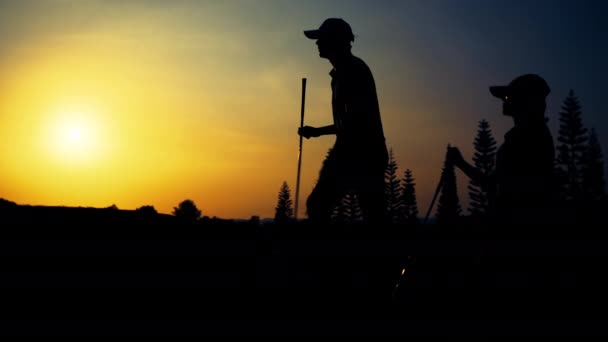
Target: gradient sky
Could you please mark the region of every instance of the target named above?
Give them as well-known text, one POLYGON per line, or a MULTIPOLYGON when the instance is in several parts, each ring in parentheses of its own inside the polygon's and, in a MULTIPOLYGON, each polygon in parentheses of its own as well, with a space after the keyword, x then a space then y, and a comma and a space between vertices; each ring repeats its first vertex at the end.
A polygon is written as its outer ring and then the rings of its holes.
MULTIPOLYGON (((414 171, 420 214, 425 214, 439 178, 447 143, 458 146, 469 159, 479 119, 488 120, 499 145, 513 121, 501 115, 501 102, 489 95, 488 85, 505 84, 520 74, 533 72, 542 75, 551 86, 547 115, 556 138, 559 108, 569 89, 574 89, 583 107, 583 124, 597 130, 604 154, 608 152, 608 112, 605 98, 608 52, 608 25, 605 19, 607 1, 456 1, 256 0, 224 1, 0 0, 0 197, 22 204, 106 207, 113 204, 124 210, 152 204, 159 212, 168 213, 184 199, 192 199, 205 215, 229 218, 272 217, 281 183, 286 180, 295 196, 302 77, 308 78, 305 123, 317 127, 331 123, 329 61, 319 58, 314 41, 306 39, 301 31, 318 27, 326 17, 342 17, 350 23, 356 36, 352 52, 367 62, 375 76, 388 146, 393 149, 401 177, 406 167, 414 171)), ((314 185, 322 160, 335 137, 304 140, 299 217, 303 217, 305 200, 314 185)), ((465 209, 468 202, 465 176, 458 171, 460 198, 465 209)))

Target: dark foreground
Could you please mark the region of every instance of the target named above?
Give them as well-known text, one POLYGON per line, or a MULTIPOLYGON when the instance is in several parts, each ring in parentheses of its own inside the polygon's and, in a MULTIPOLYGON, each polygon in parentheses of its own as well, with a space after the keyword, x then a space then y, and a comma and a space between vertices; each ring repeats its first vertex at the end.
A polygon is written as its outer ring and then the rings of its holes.
POLYGON ((493 238, 468 227, 452 228, 450 234, 431 226, 408 230, 397 227, 314 227, 304 223, 281 226, 220 222, 197 225, 173 224, 159 225, 138 223, 129 225, 66 223, 58 225, 2 225, 0 276, 2 335, 88 335, 92 336, 145 335, 210 335, 233 336, 271 335, 311 336, 454 335, 504 336, 521 335, 604 335, 608 289, 604 274, 608 257, 607 240, 595 232, 604 228, 587 226, 586 233, 571 235, 568 227, 560 228, 563 234, 493 238), (415 264, 407 260, 412 254, 417 257, 415 264))

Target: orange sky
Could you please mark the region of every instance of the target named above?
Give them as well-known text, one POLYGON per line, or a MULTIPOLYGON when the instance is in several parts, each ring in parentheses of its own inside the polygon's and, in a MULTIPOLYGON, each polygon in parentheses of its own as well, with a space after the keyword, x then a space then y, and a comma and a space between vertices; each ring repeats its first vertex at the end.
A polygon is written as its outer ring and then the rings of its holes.
MULTIPOLYGON (((365 3, 342 4, 275 2, 178 2, 90 1, 13 2, 0 5, 0 131, 0 197, 24 204, 107 207, 113 204, 124 210, 152 204, 159 212, 168 213, 183 199, 192 199, 205 215, 231 218, 272 217, 281 183, 287 181, 295 195, 299 138, 296 133, 300 118, 301 78, 308 78, 305 124, 316 126, 331 124, 329 76, 330 64, 318 57, 315 44, 302 35, 302 30, 317 27, 326 16, 342 16, 350 22, 357 37, 352 52, 368 62, 376 79, 387 142, 394 151, 401 176, 406 168, 413 169, 421 215, 425 213, 439 177, 446 143, 456 144, 469 156, 479 119, 489 119, 498 143, 511 121, 499 115, 499 104, 487 95, 487 85, 509 81, 513 72, 478 73, 474 78, 467 72, 477 66, 472 58, 475 45, 463 39, 458 31, 439 45, 429 43, 446 15, 423 6, 409 5, 409 21, 403 21, 391 6, 383 5, 366 11, 365 3), (460 78, 462 89, 451 91, 443 81, 449 78, 460 78), (419 38, 411 31, 419 23, 419 38)), ((301 218, 306 197, 312 188, 325 153, 333 145, 333 136, 304 141, 300 200, 301 218)), ((459 174, 463 205, 467 201, 465 177, 459 174)))

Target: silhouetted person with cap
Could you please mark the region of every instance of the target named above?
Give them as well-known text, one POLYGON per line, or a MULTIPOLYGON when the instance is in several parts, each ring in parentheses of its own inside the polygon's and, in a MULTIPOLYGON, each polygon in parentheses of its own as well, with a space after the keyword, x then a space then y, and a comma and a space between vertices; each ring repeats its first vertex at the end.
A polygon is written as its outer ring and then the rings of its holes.
POLYGON ((447 160, 463 171, 468 177, 477 181, 485 188, 495 193, 494 214, 495 223, 508 224, 510 229, 530 223, 541 223, 546 219, 551 205, 554 192, 553 170, 555 153, 553 139, 546 122, 545 114, 546 106, 546 97, 551 91, 545 80, 536 74, 526 74, 516 78, 507 85, 489 87, 491 94, 503 101, 503 114, 513 118, 514 127, 505 134, 503 143, 499 148, 496 155, 496 167, 492 174, 486 175, 464 160, 457 147, 449 147, 447 160))
POLYGON ((479 181, 482 186, 495 191, 494 213, 490 218, 491 224, 486 231, 487 238, 482 241, 479 271, 482 296, 470 302, 480 305, 477 312, 500 313, 526 308, 520 315, 544 315, 556 309, 555 298, 564 294, 564 289, 557 290, 564 277, 557 271, 569 264, 568 257, 556 255, 554 250, 537 241, 549 238, 555 233, 553 200, 555 194, 554 183, 554 142, 545 118, 546 102, 550 89, 545 80, 536 74, 525 74, 516 78, 507 85, 489 87, 491 94, 503 101, 503 114, 513 118, 514 127, 505 134, 503 143, 497 151, 495 171, 487 176, 465 161, 457 148, 449 148, 448 161, 453 163, 471 178, 479 181))
POLYGON ((304 126, 298 130, 299 134, 306 138, 328 135, 336 135, 335 143, 322 166, 317 184, 307 200, 307 212, 310 220, 319 223, 329 222, 334 208, 347 192, 354 191, 358 197, 364 219, 368 223, 383 223, 385 212, 384 187, 384 172, 388 162, 388 158, 374 78, 371 71, 365 62, 351 53, 351 44, 354 38, 350 25, 341 18, 329 18, 323 22, 319 29, 304 31, 305 36, 316 41, 320 57, 328 59, 333 67, 330 73, 331 78, 333 121, 332 125, 321 127, 304 126))

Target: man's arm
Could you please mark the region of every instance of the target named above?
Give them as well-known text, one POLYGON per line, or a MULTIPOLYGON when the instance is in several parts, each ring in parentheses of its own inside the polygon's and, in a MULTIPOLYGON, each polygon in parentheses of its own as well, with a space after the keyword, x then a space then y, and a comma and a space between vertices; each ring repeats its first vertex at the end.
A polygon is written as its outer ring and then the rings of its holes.
POLYGON ((457 147, 449 147, 447 155, 448 163, 452 164, 460 169, 472 180, 478 183, 485 188, 489 188, 494 181, 492 176, 486 174, 466 161, 457 147))
POLYGON ((318 130, 319 136, 328 135, 332 135, 336 134, 336 129, 335 125, 330 125, 326 126, 317 128, 318 130))
POLYGON ((331 135, 336 134, 336 129, 335 125, 327 125, 329 126, 317 127, 305 126, 301 128, 298 129, 298 134, 308 139, 311 137, 317 137, 325 135, 331 135))

